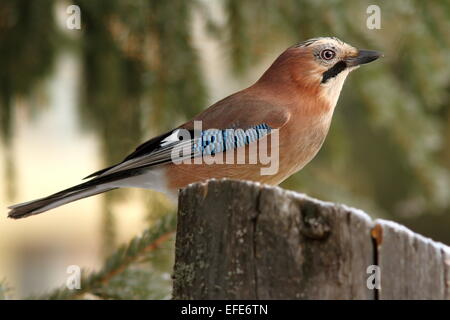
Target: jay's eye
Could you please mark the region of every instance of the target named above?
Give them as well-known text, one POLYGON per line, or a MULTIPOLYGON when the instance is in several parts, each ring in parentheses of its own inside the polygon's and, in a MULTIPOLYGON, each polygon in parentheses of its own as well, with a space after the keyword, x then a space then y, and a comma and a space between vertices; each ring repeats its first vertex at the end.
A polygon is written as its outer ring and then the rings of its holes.
POLYGON ((320 57, 325 60, 330 60, 334 58, 336 54, 333 50, 329 49, 326 49, 322 51, 321 50, 320 57))

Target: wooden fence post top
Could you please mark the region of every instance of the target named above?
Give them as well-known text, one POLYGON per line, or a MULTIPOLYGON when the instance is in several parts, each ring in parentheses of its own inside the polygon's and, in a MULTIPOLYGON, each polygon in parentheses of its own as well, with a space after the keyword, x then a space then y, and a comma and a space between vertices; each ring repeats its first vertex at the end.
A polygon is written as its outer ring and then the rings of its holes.
POLYGON ((193 184, 180 191, 179 201, 173 298, 179 299, 450 299, 450 248, 413 232, 405 227, 386 220, 372 220, 365 212, 344 205, 321 201, 302 194, 252 182, 222 179, 193 184))

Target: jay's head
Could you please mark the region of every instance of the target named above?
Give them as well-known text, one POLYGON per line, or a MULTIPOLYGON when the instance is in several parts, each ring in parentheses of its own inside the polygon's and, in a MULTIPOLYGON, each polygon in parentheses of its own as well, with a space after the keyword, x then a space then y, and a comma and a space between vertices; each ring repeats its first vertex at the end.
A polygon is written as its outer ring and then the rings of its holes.
POLYGON ((322 37, 308 40, 291 47, 281 54, 263 76, 261 80, 267 80, 272 83, 277 82, 280 84, 294 84, 304 94, 315 95, 322 98, 326 101, 333 107, 335 106, 344 82, 349 73, 357 68, 361 65, 371 62, 379 58, 382 54, 375 51, 363 50, 359 50, 348 44, 334 37, 322 37))

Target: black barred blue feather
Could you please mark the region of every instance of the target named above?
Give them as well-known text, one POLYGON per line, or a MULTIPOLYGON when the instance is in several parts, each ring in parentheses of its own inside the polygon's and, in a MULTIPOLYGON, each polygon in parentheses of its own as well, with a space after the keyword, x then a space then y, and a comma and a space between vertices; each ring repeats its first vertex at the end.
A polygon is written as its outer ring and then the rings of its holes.
POLYGON ((183 142, 179 129, 174 130, 154 138, 138 147, 135 152, 131 154, 120 163, 92 174, 85 178, 90 178, 95 176, 99 177, 142 168, 164 164, 172 161, 173 151, 184 149, 186 146, 190 147, 191 153, 188 148, 187 154, 183 154, 182 159, 186 159, 210 155, 214 155, 221 152, 242 147, 260 139, 271 132, 272 128, 265 123, 263 123, 249 128, 245 130, 241 129, 209 129, 199 132, 189 131, 191 139, 183 142))
POLYGON ((250 128, 244 131, 243 129, 210 129, 202 131, 199 138, 194 139, 192 146, 192 151, 194 154, 211 155, 233 149, 242 147, 260 139, 271 132, 271 128, 266 124, 264 123, 250 128))

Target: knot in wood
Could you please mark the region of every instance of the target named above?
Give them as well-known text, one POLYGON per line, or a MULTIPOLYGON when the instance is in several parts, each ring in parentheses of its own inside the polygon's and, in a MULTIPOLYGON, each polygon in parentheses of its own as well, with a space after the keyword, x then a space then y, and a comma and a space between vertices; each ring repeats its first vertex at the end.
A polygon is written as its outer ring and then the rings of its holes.
POLYGON ((321 212, 322 208, 317 207, 317 205, 310 203, 304 203, 301 207, 301 222, 300 231, 305 237, 310 238, 316 240, 322 240, 327 238, 331 232, 331 228, 328 220, 321 212))

